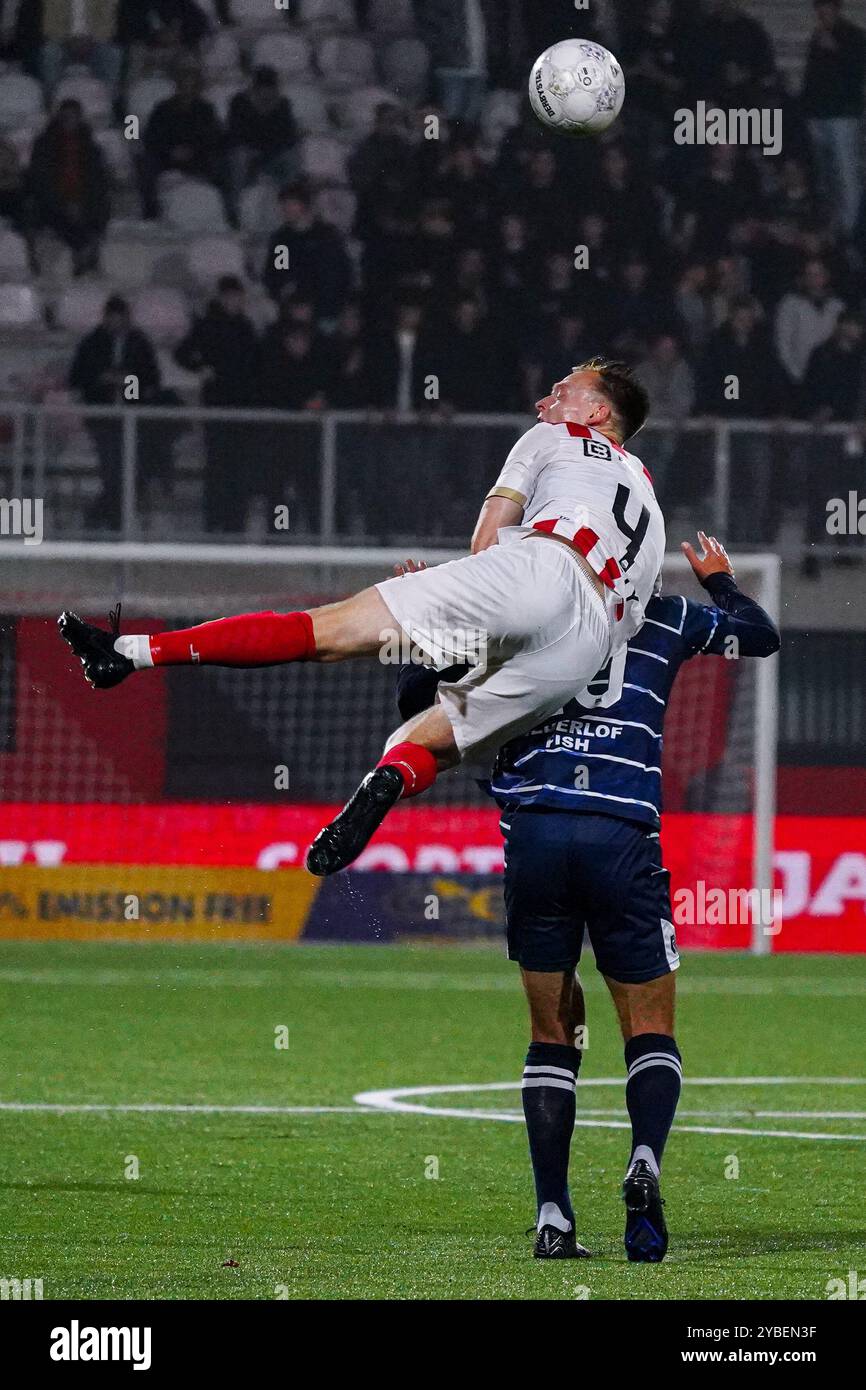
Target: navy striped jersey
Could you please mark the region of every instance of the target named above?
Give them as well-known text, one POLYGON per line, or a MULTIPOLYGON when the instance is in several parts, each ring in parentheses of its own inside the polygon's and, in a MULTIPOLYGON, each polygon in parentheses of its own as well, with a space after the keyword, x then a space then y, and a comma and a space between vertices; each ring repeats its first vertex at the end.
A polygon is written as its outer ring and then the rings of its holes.
MULTIPOLYGON (((604 702, 611 671, 609 667, 599 673, 579 702, 575 700, 531 731, 512 740, 500 750, 490 782, 481 783, 503 807, 532 804, 579 812, 604 813, 658 827, 661 813, 661 758, 664 715, 676 675, 684 661, 700 653, 749 657, 767 656, 779 649, 779 633, 771 618, 726 575, 712 575, 704 582, 713 604, 699 604, 679 595, 650 599, 642 628, 612 660, 624 663, 622 697, 607 707, 604 702)), ((457 680, 462 668, 437 673, 426 667, 405 666, 398 679, 398 703, 404 720, 432 704, 438 679, 457 680)))
POLYGON ((608 814, 658 827, 661 813, 663 721, 674 682, 682 662, 702 652, 733 657, 769 655, 779 647, 779 634, 770 617, 726 576, 711 576, 706 585, 715 601, 714 605, 698 604, 680 595, 653 598, 647 606, 645 623, 614 661, 623 661, 622 694, 614 704, 604 708, 604 695, 610 676, 610 662, 579 700, 571 700, 559 714, 502 747, 487 789, 502 806, 535 804, 552 808, 608 814))

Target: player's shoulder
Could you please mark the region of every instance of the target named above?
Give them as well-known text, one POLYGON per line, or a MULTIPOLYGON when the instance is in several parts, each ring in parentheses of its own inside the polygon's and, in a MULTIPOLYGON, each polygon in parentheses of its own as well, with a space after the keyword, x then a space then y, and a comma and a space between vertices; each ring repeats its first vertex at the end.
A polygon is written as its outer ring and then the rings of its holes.
POLYGON ((673 635, 681 637, 686 625, 691 607, 699 607, 679 593, 672 595, 657 595, 651 598, 645 608, 645 622, 673 635))

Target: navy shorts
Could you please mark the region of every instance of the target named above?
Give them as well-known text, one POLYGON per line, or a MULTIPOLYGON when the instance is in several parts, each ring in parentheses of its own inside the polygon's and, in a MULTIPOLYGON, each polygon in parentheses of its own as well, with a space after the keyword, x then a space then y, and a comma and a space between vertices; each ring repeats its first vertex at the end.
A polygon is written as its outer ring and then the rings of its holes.
POLYGON ((644 827, 608 816, 526 807, 504 811, 500 824, 505 838, 505 892, 508 956, 530 972, 572 971, 579 961, 585 928, 588 934, 601 973, 623 983, 646 982, 676 969, 679 963, 670 905, 669 874, 662 864, 659 837, 644 827))

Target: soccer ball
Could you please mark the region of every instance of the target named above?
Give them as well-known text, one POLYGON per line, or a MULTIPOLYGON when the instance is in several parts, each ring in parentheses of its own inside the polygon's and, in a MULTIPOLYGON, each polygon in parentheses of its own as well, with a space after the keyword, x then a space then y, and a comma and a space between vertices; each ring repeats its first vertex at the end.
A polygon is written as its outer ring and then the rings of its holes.
POLYGON ((547 127, 572 136, 595 135, 607 129, 619 115, 624 100, 625 86, 623 71, 615 57, 601 45, 591 41, 563 40, 545 50, 533 66, 529 82, 530 103, 536 116, 547 127))

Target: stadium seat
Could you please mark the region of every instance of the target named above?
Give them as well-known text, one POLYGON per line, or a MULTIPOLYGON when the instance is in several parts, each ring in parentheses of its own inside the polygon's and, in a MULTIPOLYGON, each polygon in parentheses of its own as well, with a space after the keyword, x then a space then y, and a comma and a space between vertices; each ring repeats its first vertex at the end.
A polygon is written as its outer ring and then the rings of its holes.
POLYGON ((272 0, 265 3, 261 0, 231 0, 231 11, 234 22, 237 26, 244 28, 273 28, 280 17, 272 0))
POLYGON ((131 183, 133 175, 132 160, 132 149, 133 143, 125 138, 121 130, 116 127, 110 126, 93 132, 102 152, 109 171, 116 183, 124 185, 131 183))
POLYGON ((117 234, 112 226, 101 250, 100 262, 102 270, 107 279, 123 291, 141 287, 150 283, 156 258, 155 247, 141 241, 117 234))
POLYGON ((73 65, 66 70, 53 95, 52 108, 55 112, 61 102, 72 99, 79 102, 85 117, 90 124, 97 127, 104 126, 110 122, 112 113, 112 94, 108 85, 91 74, 87 68, 81 65, 73 65))
POLYGON ((29 278, 31 272, 26 241, 15 232, 0 226, 0 282, 22 282, 29 278))
POLYGON ((250 239, 263 238, 280 222, 280 215, 276 188, 272 180, 263 179, 243 190, 240 200, 239 215, 242 234, 250 239))
POLYGON ((177 231, 187 233, 207 233, 227 231, 223 201, 217 191, 212 185, 191 180, 182 179, 177 181, 172 180, 165 190, 163 201, 164 218, 177 231))
POLYGON ((355 11, 351 0, 301 0, 301 19, 305 26, 319 28, 350 30, 355 28, 355 11))
POLYGON ((44 325, 41 300, 38 294, 31 286, 24 284, 0 283, 0 326, 10 329, 40 327, 44 325))
POLYGON ((386 85, 401 97, 413 105, 418 103, 425 97, 428 87, 430 56, 427 47, 420 39, 407 37, 393 39, 382 54, 380 62, 382 77, 386 85))
POLYGON ((376 78, 373 47, 367 38, 349 35, 330 35, 322 39, 317 51, 317 61, 323 77, 331 88, 343 89, 372 84, 376 78))
POLYGON ((243 249, 238 242, 230 237, 203 237, 191 242, 187 252, 187 263, 190 274, 197 283, 206 288, 212 288, 222 275, 233 275, 243 279, 246 271, 243 249))
POLYGON ((43 91, 40 83, 33 78, 22 73, 0 68, 0 130, 9 131, 40 122, 44 111, 43 91))
POLYGON ((106 300, 112 292, 113 286, 106 280, 88 280, 80 279, 65 287, 55 307, 55 319, 59 327, 78 336, 90 331, 98 324, 102 317, 106 300))
POLYGON ((174 94, 174 84, 166 77, 158 74, 142 78, 131 85, 126 102, 127 110, 138 117, 143 129, 155 105, 174 94))
POLYGON ((480 121, 481 130, 485 140, 497 148, 508 131, 521 123, 523 99, 522 93, 503 89, 495 89, 487 95, 480 121))
POLYGON ((132 302, 132 317, 135 324, 151 338, 157 346, 175 345, 188 332, 190 317, 186 298, 179 290, 158 286, 152 286, 136 292, 132 302))
POLYGON ((227 120, 232 99, 245 85, 242 77, 236 77, 213 83, 209 86, 204 94, 207 100, 211 102, 220 120, 225 124, 227 120))
POLYGON ((376 34, 412 34, 415 27, 412 0, 371 0, 368 10, 367 27, 376 34))
POLYGON ((284 33, 266 33, 257 38, 252 48, 252 62, 254 67, 261 65, 273 67, 284 77, 300 80, 308 79, 312 74, 312 51, 307 37, 300 33, 288 31, 284 33))
POLYGON ((337 187, 322 188, 314 199, 314 209, 323 221, 334 226, 345 235, 349 235, 353 228, 357 211, 357 197, 350 189, 337 187))
POLYGON ((290 101, 293 113, 299 129, 305 134, 325 134, 332 130, 333 126, 327 101, 327 95, 322 87, 309 83, 291 83, 283 86, 283 91, 290 101))
POLYGON ((378 86, 366 86, 349 91, 339 105, 339 112, 342 125, 354 135, 360 138, 372 131, 377 108, 384 103, 394 105, 396 100, 393 92, 378 86))
POLYGON ((335 138, 327 136, 308 136, 301 142, 299 150, 302 169, 305 175, 315 183, 322 185, 345 185, 347 181, 347 150, 345 145, 335 138))
POLYGON ((236 77, 240 80, 241 68, 241 54, 238 42, 234 35, 226 30, 220 30, 205 41, 200 50, 200 61, 206 81, 216 79, 224 80, 236 77))

